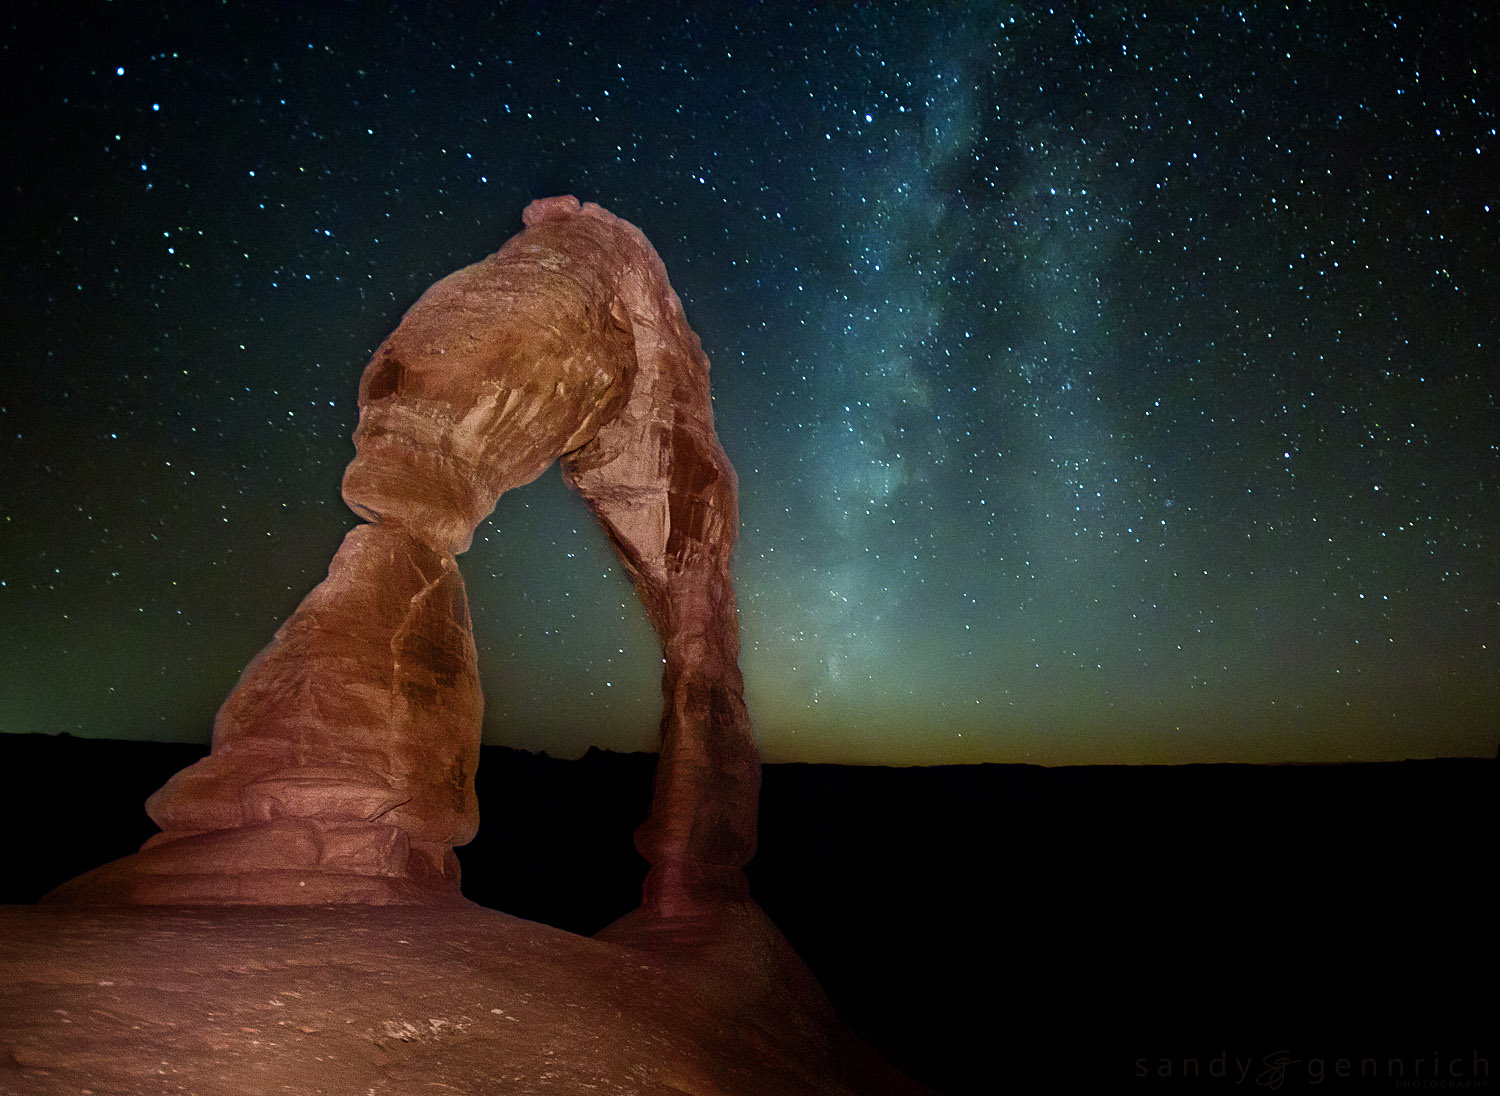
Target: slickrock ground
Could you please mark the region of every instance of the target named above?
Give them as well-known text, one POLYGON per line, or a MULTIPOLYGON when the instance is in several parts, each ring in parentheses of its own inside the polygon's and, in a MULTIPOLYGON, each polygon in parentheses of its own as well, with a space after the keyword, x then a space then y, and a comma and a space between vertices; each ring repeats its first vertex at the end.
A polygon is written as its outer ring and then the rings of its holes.
POLYGON ((712 966, 573 935, 473 905, 440 910, 406 907, 115 908, 46 906, 0 908, 0 1093, 18 1096, 165 1096, 256 1096, 274 1093, 340 1096, 559 1093, 642 1094, 847 1094, 920 1092, 789 987, 763 982, 726 964, 720 978, 712 966))

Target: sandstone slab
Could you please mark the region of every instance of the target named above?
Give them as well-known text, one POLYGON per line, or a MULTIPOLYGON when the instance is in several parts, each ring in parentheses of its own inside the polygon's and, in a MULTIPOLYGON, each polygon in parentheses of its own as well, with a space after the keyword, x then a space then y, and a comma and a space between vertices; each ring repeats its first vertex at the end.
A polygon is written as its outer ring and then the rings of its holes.
POLYGON ((480 1096, 555 1092, 687 1096, 894 1096, 924 1091, 888 1069, 864 1046, 775 977, 745 978, 646 948, 588 939, 472 906, 441 910, 347 905, 280 908, 0 907, 0 1093, 48 1096, 86 1092, 116 1096, 248 1096, 292 1092, 315 1096, 397 1096, 426 1091, 480 1096))

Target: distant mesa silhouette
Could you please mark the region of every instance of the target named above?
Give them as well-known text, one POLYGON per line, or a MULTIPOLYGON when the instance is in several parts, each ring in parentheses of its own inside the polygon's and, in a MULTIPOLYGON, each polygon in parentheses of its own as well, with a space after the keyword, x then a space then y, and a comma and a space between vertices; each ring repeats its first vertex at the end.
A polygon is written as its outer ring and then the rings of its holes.
MULTIPOLYGON (((554 461, 609 534, 658 635, 664 655, 661 749, 651 810, 635 841, 649 863, 641 916, 685 916, 726 903, 752 909, 742 869, 754 853, 760 765, 744 701, 730 560, 738 528, 736 475, 713 430, 707 360, 655 251, 639 230, 597 206, 566 196, 534 201, 524 212, 525 229, 494 254, 431 285, 375 353, 360 381, 356 455, 343 476, 343 498, 363 522, 346 535, 327 573, 245 671, 216 717, 211 755, 179 773, 148 800, 147 811, 161 830, 139 852, 70 881, 49 894, 47 901, 136 905, 461 904, 456 846, 471 841, 479 825, 474 788, 483 704, 464 584, 456 560, 503 492, 533 481, 554 461)), ((640 931, 640 917, 619 930, 640 931)))

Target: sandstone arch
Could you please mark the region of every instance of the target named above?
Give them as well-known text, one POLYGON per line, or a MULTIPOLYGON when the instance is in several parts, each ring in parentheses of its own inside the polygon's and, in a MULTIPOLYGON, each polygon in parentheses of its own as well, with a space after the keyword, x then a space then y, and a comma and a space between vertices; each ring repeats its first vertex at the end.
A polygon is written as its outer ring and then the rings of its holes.
POLYGON ((477 664, 458 556, 503 492, 533 480, 554 461, 607 530, 662 642, 664 661, 661 753, 651 814, 636 836, 649 863, 643 910, 676 914, 746 893, 742 868, 754 852, 760 765, 744 703, 730 559, 738 527, 736 476, 714 432, 706 358, 657 255, 640 231, 598 207, 568 196, 534 201, 524 213, 525 229, 493 255, 430 286, 376 353, 362 375, 355 457, 343 476, 343 498, 364 521, 347 535, 328 572, 246 670, 216 717, 211 755, 175 776, 147 802, 161 832, 139 852, 63 885, 52 900, 144 904, 416 904, 460 901, 455 847, 473 838, 478 821, 473 788, 482 713, 477 664))

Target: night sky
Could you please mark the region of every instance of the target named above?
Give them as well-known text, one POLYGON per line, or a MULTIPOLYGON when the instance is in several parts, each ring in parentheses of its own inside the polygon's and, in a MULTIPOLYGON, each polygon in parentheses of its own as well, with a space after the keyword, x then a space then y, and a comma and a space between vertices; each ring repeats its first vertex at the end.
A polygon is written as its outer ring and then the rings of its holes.
MULTIPOLYGON (((748 698, 767 761, 952 762, 1322 761, 1493 754, 1500 735, 1500 233, 1500 80, 1479 44, 1500 39, 1500 19, 1453 5, 960 4, 10 3, 0 21, 5 93, 0 318, 0 731, 207 741, 213 713, 243 667, 322 574, 353 517, 339 499, 362 365, 429 283, 499 248, 531 198, 573 192, 639 225, 660 253, 710 358, 719 434, 739 473, 743 524, 737 569, 748 698)), ((563 755, 653 748, 660 700, 655 639, 603 536, 554 471, 505 498, 460 563, 469 586, 487 702, 486 741, 563 755)))

